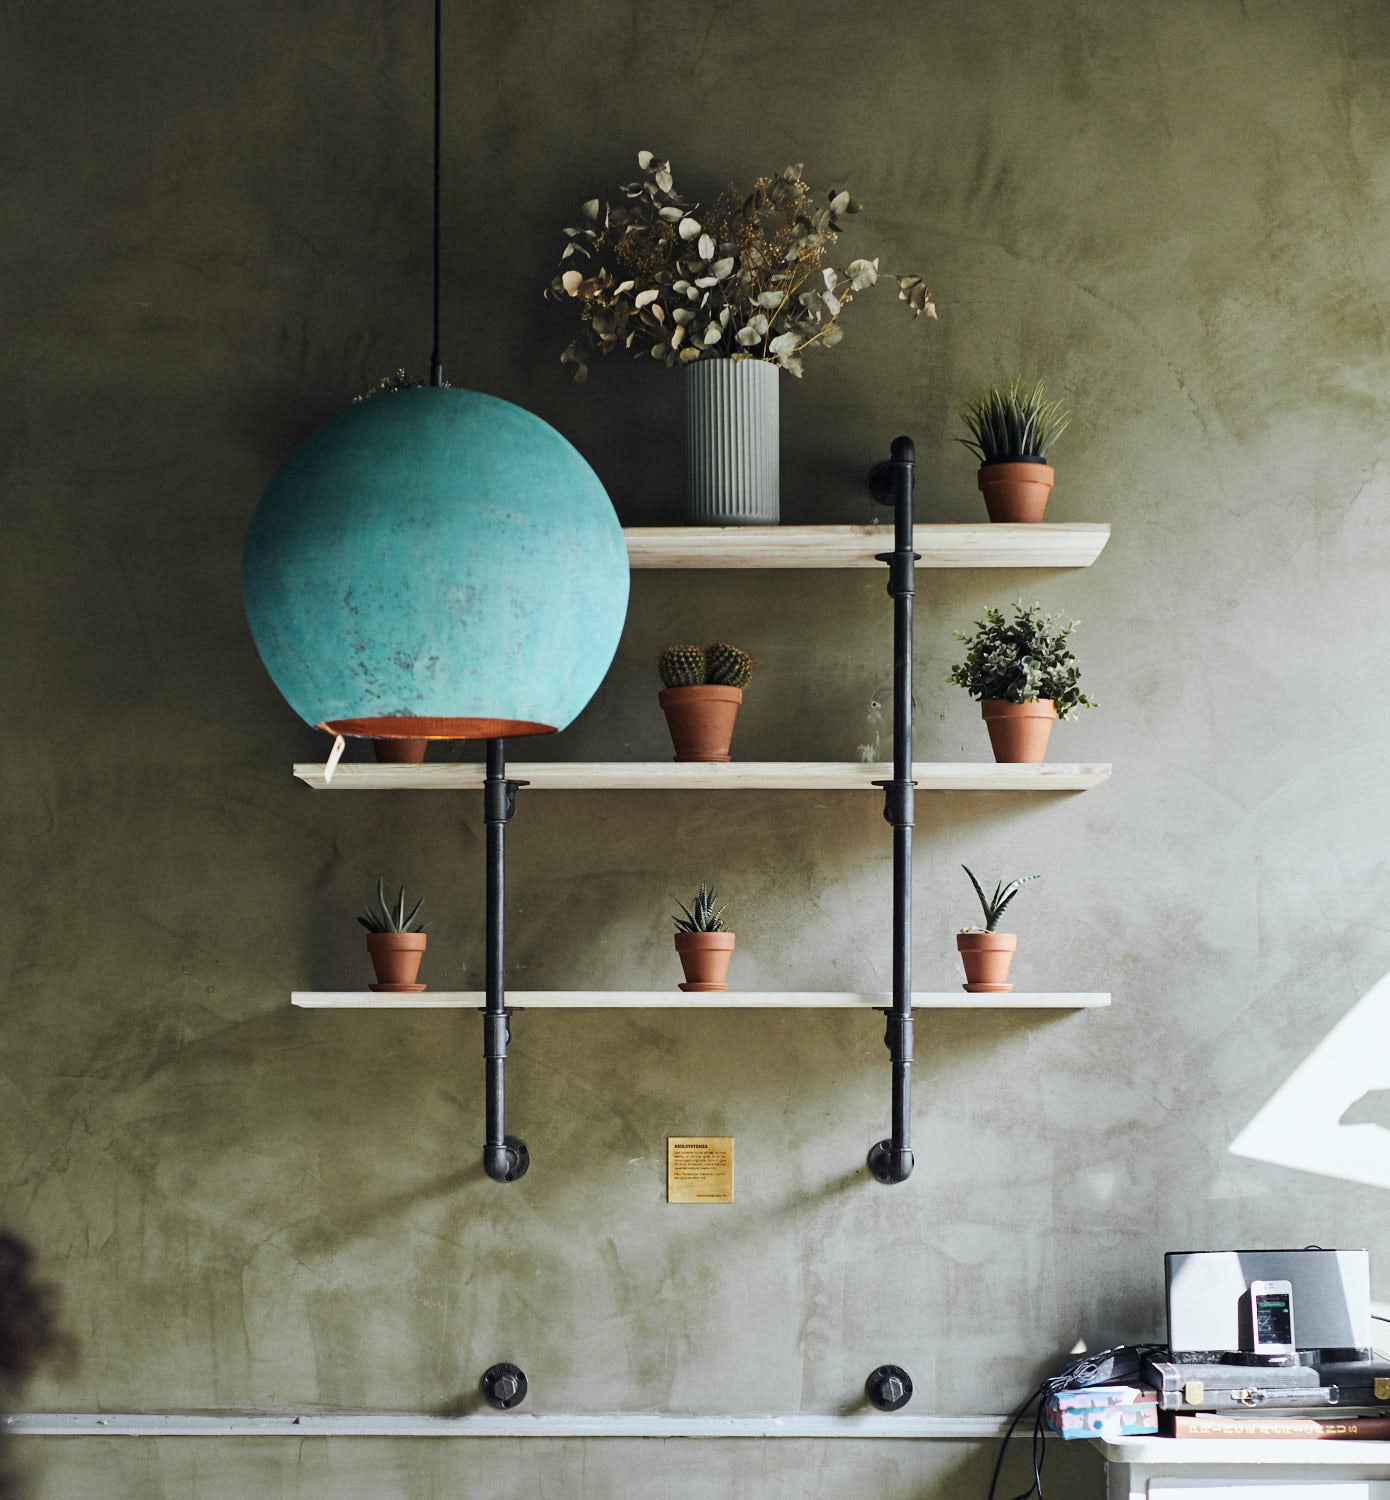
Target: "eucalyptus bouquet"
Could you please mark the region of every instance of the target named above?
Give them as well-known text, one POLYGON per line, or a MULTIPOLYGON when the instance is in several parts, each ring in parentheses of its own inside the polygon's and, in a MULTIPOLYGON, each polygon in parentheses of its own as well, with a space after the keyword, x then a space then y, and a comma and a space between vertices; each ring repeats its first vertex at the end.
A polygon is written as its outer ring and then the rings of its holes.
MULTIPOLYGON (((576 381, 586 378, 591 357, 623 349, 673 365, 711 358, 756 359, 772 362, 796 376, 803 374, 802 356, 814 347, 831 348, 844 336, 840 316, 855 296, 877 284, 879 259, 852 259, 842 269, 829 262, 841 230, 841 218, 860 209, 846 190, 833 191, 819 204, 796 164, 775 177, 760 177, 746 196, 730 185, 705 209, 675 193, 670 163, 642 150, 637 158, 642 177, 620 187, 608 202, 595 198, 584 203, 579 224, 566 228, 561 268, 547 289, 549 298, 578 301, 585 328, 560 357, 576 381)), ((899 297, 916 317, 937 315, 921 276, 895 276, 899 297)))

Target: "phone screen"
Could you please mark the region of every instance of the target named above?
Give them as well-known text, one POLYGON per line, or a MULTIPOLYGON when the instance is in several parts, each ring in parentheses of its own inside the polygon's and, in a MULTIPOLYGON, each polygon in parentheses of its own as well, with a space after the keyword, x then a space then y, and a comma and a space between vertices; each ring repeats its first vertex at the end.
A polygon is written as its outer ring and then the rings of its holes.
POLYGON ((1292 1320, 1289 1294, 1284 1292, 1259 1293, 1256 1299, 1255 1333, 1257 1346, 1290 1346, 1292 1342, 1292 1320))

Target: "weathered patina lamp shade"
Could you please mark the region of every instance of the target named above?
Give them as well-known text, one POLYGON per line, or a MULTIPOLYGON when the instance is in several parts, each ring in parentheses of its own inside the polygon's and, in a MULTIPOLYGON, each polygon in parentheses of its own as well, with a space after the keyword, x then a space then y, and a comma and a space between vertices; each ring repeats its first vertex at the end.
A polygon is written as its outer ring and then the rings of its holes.
POLYGON ((309 435, 276 472, 251 522, 242 563, 245 606, 255 644, 275 684, 304 721, 333 733, 377 739, 487 739, 547 733, 565 728, 591 699, 612 661, 626 614, 630 572, 622 532, 611 502, 590 466, 559 433, 535 416, 501 399, 454 388, 426 387, 380 394, 337 413, 309 435))

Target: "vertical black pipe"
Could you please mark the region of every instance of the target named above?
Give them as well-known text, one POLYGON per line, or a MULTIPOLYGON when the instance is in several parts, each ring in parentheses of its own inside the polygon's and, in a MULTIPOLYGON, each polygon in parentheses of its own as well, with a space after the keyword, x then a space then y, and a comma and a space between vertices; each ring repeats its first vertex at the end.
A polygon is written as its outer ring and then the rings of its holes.
POLYGON ((876 1143, 869 1153, 869 1167, 876 1180, 888 1184, 903 1182, 911 1173, 914 1160, 911 1148, 911 1068, 913 1053, 911 954, 912 831, 914 822, 913 741, 913 604, 916 556, 913 545, 913 501, 915 450, 910 437, 894 439, 889 462, 876 466, 870 481, 876 499, 895 507, 895 551, 880 556, 889 566, 888 591, 894 602, 894 778, 885 784, 885 818, 893 827, 893 1004, 886 1014, 885 1041, 892 1063, 891 1138, 876 1143))
POLYGON ((441 168, 442 146, 441 120, 442 74, 442 0, 435 0, 434 29, 434 102, 433 125, 433 224, 432 247, 433 291, 432 316, 432 347, 430 359, 430 387, 440 387, 443 381, 440 347, 441 255, 441 168))
POLYGON ((482 1159, 487 1175, 498 1182, 511 1182, 524 1175, 529 1165, 529 1152, 520 1140, 505 1134, 505 1066, 509 1036, 509 1012, 505 1003, 505 829, 515 812, 517 783, 507 781, 505 767, 505 740, 495 738, 487 742, 487 762, 484 786, 484 817, 486 829, 486 964, 484 1026, 484 1045, 486 1076, 486 1139, 482 1159))

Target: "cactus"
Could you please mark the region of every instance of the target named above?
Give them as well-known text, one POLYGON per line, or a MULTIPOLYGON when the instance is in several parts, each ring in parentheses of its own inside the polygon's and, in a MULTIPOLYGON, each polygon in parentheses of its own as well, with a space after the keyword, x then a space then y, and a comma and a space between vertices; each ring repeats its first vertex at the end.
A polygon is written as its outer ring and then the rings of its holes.
POLYGON ((663 683, 667 688, 705 684, 706 680, 706 654, 704 648, 693 644, 681 644, 668 647, 659 654, 658 670, 663 683))
POLYGON ((741 649, 725 642, 715 642, 705 647, 706 679, 710 683, 741 688, 747 685, 753 673, 754 664, 750 655, 741 649))
POLYGON ((384 892, 384 879, 378 878, 378 901, 381 911, 375 912, 368 906, 356 920, 371 933, 391 932, 396 933, 423 932, 428 929, 428 921, 415 925, 424 901, 421 897, 407 916, 405 904, 405 891, 402 885, 395 907, 388 905, 384 892))

